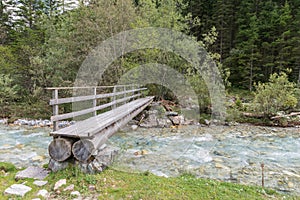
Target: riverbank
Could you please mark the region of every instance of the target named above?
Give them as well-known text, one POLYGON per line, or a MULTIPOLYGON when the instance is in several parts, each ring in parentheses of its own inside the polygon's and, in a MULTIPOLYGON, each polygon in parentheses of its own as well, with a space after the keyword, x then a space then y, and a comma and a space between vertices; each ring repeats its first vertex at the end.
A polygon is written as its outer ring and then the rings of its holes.
POLYGON ((16 181, 14 177, 18 171, 10 165, 0 163, 0 199, 10 199, 16 197, 4 194, 5 189, 14 184, 23 184, 32 189, 21 199, 30 200, 34 198, 47 199, 106 199, 142 199, 146 200, 159 199, 195 199, 199 200, 214 199, 226 199, 230 200, 235 199, 285 199, 299 199, 299 197, 279 194, 272 190, 254 186, 248 186, 205 179, 200 179, 188 174, 170 178, 160 177, 154 175, 148 172, 140 173, 134 172, 122 171, 111 168, 99 174, 93 175, 83 174, 75 168, 70 168, 56 173, 52 173, 42 181, 47 181, 46 185, 40 186, 33 184, 34 180, 30 179, 20 180, 16 181), (55 188, 56 183, 65 181, 67 182, 58 188, 55 188))

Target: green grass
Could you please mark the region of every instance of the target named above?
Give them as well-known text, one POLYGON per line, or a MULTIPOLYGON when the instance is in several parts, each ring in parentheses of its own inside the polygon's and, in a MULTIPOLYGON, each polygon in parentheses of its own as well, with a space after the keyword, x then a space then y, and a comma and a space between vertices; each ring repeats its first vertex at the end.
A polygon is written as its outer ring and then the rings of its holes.
POLYGON ((70 195, 70 192, 64 192, 62 189, 71 184, 75 184, 75 190, 77 190, 85 197, 91 197, 101 199, 141 199, 145 200, 162 199, 220 199, 231 199, 298 199, 300 198, 290 196, 285 197, 272 190, 259 187, 241 185, 237 184, 227 183, 212 180, 202 179, 198 179, 188 174, 173 178, 158 177, 149 173, 134 173, 124 172, 112 169, 106 170, 102 173, 94 175, 84 174, 80 172, 77 168, 70 168, 56 173, 52 173, 45 179, 49 181, 47 185, 40 188, 32 184, 33 179, 15 181, 14 178, 16 170, 10 171, 5 175, 1 173, 0 180, 0 199, 28 199, 37 198, 36 193, 41 189, 46 189, 51 194, 51 198, 60 199, 72 199, 75 197, 70 195), (19 198, 12 196, 7 196, 3 194, 4 190, 11 185, 15 183, 24 183, 33 188, 24 198, 19 198), (59 180, 64 178, 67 179, 67 185, 63 186, 59 194, 53 191, 54 184, 59 180), (96 186, 95 190, 89 190, 90 185, 96 186))

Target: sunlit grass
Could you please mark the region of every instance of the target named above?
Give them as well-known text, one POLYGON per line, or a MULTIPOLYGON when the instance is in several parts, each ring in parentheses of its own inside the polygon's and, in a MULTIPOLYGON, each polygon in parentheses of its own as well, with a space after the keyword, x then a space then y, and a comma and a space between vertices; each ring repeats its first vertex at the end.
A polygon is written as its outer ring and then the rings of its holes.
POLYGON ((164 199, 231 199, 300 199, 296 197, 285 197, 272 190, 259 187, 242 185, 222 182, 213 180, 195 178, 194 176, 187 174, 177 177, 169 178, 159 177, 147 172, 141 173, 124 172, 113 169, 106 170, 102 173, 94 175, 81 173, 77 168, 70 168, 56 173, 52 173, 46 178, 48 184, 40 188, 32 184, 32 179, 15 181, 14 177, 17 171, 8 166, 9 170, 3 167, 1 168, 4 164, 0 163, 1 172, 0 181, 0 199, 31 199, 36 198, 37 191, 41 189, 46 189, 51 195, 50 199, 72 199, 76 196, 71 196, 69 191, 63 191, 64 188, 71 184, 75 185, 74 189, 80 192, 83 197, 89 197, 93 199, 144 199, 142 200, 164 199), (11 185, 15 183, 24 183, 33 189, 24 198, 20 198, 4 195, 4 190, 11 185), (54 184, 61 179, 67 179, 67 185, 63 186, 58 192, 53 190, 54 184), (91 186, 95 186, 93 189, 91 186))

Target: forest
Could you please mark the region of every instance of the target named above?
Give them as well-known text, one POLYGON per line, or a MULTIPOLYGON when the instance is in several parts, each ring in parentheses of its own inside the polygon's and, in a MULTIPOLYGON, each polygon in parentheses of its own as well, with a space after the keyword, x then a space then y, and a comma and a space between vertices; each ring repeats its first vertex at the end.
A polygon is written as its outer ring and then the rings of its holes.
MULTIPOLYGON (((190 36, 207 50, 216 63, 221 73, 229 96, 234 93, 234 104, 229 106, 233 114, 237 111, 254 111, 269 116, 273 115, 280 111, 293 111, 297 110, 300 93, 298 87, 300 80, 300 1, 292 0, 204 0, 77 0, 0 0, 0 117, 14 118, 18 117, 47 118, 51 115, 51 108, 48 104, 51 94, 44 88, 58 86, 72 86, 78 70, 81 64, 90 51, 101 42, 122 31, 138 28, 151 27, 161 27, 179 31, 190 36), (254 107, 245 107, 243 103, 247 101, 244 96, 251 96, 254 107)), ((122 74, 140 64, 154 62, 162 63, 172 67, 185 75, 199 96, 200 109, 205 113, 209 113, 209 97, 206 86, 198 75, 192 70, 187 62, 180 57, 169 52, 165 52, 155 49, 149 49, 133 52, 115 61, 106 73, 104 85, 113 85, 122 74)), ((165 99, 173 99, 166 89, 160 96, 165 99)), ((154 94, 160 90, 157 86, 150 88, 154 94)))

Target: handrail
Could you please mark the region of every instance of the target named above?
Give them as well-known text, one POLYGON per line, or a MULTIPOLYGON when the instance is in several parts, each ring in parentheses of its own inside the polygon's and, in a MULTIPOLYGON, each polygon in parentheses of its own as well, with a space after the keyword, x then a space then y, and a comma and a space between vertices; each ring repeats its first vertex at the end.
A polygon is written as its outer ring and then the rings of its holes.
POLYGON ((83 86, 79 87, 81 86, 71 87, 48 87, 44 89, 49 90, 60 90, 75 89, 85 89, 98 88, 96 89, 101 88, 114 88, 128 86, 140 86, 136 84, 131 84, 129 85, 123 85, 107 86, 83 86))
POLYGON ((141 94, 138 94, 128 97, 116 100, 105 104, 90 108, 82 110, 69 113, 58 115, 53 116, 51 117, 51 121, 57 121, 61 120, 75 117, 90 113, 96 111, 112 106, 116 104, 121 103, 136 97, 141 96, 141 94))
POLYGON ((97 111, 109 107, 113 109, 119 104, 138 97, 142 95, 140 92, 148 88, 142 87, 140 89, 139 85, 132 84, 130 85, 126 85, 104 86, 95 86, 73 87, 50 87, 45 89, 52 90, 53 96, 49 103, 53 108, 53 116, 50 118, 53 123, 53 131, 58 130, 58 121, 72 118, 90 113, 91 113, 95 116, 97 115, 97 111), (81 102, 82 101, 92 101, 92 106, 88 108, 83 108, 82 110, 66 113, 59 114, 59 105, 69 103, 81 102), (80 96, 69 97, 63 98, 59 98, 59 90, 64 90, 66 89, 94 89, 91 92, 92 95, 80 96), (97 89, 104 89, 107 88, 113 88, 113 92, 107 93, 97 94, 97 89), (106 103, 101 105, 97 105, 97 100, 104 98, 109 98, 112 97, 109 103, 106 103), (123 91, 117 92, 117 89, 122 89, 123 91), (119 99, 115 98, 120 95, 119 99))
POLYGON ((67 103, 71 103, 83 101, 104 98, 112 97, 124 94, 126 94, 139 91, 145 90, 148 88, 138 88, 140 89, 129 90, 121 91, 123 92, 108 93, 96 95, 83 96, 73 97, 57 99, 51 99, 50 101, 50 105, 57 105, 67 103))

